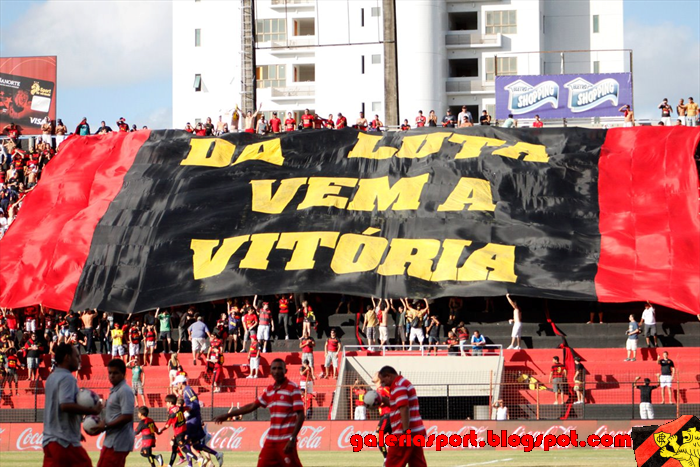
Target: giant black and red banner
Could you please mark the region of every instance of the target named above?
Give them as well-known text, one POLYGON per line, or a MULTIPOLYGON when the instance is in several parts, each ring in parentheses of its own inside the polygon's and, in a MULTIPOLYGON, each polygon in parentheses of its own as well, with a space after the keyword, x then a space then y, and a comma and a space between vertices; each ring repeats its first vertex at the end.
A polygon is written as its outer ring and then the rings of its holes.
POLYGON ((14 123, 20 128, 22 135, 36 135, 41 134, 41 126, 45 120, 56 121, 57 61, 55 56, 0 58, 0 130, 10 123, 14 123))
POLYGON ((506 294, 612 302, 647 300, 696 314, 700 312, 700 233, 697 172, 692 158, 700 137, 698 129, 678 128, 504 130, 495 128, 473 128, 454 131, 436 130, 383 134, 324 130, 260 137, 244 133, 204 139, 176 130, 70 138, 59 156, 50 163, 37 189, 26 198, 20 215, 1 242, 0 306, 15 307, 38 303, 60 309, 93 307, 117 312, 130 312, 256 293, 325 292, 392 297, 491 296, 506 294))

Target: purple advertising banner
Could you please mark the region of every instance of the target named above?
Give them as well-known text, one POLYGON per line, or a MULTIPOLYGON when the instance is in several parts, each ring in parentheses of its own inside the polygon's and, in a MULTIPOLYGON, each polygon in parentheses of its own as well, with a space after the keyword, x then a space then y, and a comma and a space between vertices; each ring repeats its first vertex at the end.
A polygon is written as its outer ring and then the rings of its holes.
POLYGON ((632 102, 632 88, 631 73, 606 74, 533 75, 527 76, 496 76, 496 118, 501 120, 506 119, 510 113, 516 118, 533 118, 538 114, 542 119, 621 116, 618 108, 632 102))

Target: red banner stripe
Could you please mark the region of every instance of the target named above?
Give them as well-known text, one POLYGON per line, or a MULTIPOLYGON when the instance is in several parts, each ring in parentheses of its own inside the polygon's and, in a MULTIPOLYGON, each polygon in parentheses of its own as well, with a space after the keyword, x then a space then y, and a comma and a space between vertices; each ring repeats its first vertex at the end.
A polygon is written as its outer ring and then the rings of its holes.
POLYGON ((698 175, 693 156, 700 140, 700 130, 687 127, 640 127, 609 130, 601 152, 599 166, 599 192, 601 247, 596 284, 598 299, 603 302, 623 302, 634 296, 695 314, 700 314, 700 229, 698 193, 698 175))
POLYGON ((46 306, 61 310, 69 309, 91 245, 94 229, 123 185, 124 177, 131 167, 138 151, 151 134, 149 130, 130 133, 112 133, 107 135, 69 138, 61 146, 61 152, 45 167, 41 183, 25 197, 20 214, 0 242, 4 260, 0 264, 0 303, 7 307, 16 308, 40 303, 46 306))

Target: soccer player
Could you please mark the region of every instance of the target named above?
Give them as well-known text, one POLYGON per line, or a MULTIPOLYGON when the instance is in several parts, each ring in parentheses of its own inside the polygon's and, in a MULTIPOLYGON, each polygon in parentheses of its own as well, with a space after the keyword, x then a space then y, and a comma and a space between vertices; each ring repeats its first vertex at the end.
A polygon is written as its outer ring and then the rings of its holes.
MULTIPOLYGON (((390 419, 391 409, 389 405, 384 403, 385 398, 389 399, 391 394, 391 393, 388 387, 382 386, 381 380, 378 373, 376 373, 373 379, 376 387, 376 391, 380 398, 379 412, 380 416, 377 427, 376 432, 384 436, 392 433, 392 431, 390 419)), ((383 443, 379 448, 386 460, 387 455, 387 448, 383 443)))
POLYGON ((271 364, 271 374, 274 380, 274 384, 270 385, 257 400, 240 408, 231 410, 227 413, 214 418, 215 423, 220 423, 237 416, 253 412, 260 407, 268 407, 271 417, 271 425, 258 459, 258 467, 282 466, 287 467, 302 467, 297 451, 297 436, 301 429, 305 420, 304 407, 299 388, 295 383, 288 380, 286 376, 287 371, 285 363, 282 359, 274 359, 271 364))
POLYGON ((157 461, 159 466, 163 466, 163 458, 161 454, 154 456, 152 450, 156 444, 155 434, 159 433, 154 421, 149 416, 149 409, 145 405, 138 408, 138 416, 140 421, 134 432, 142 435, 141 456, 147 458, 151 466, 155 467, 157 461))
MULTIPOLYGON (((419 435, 425 436, 426 431, 421 418, 418 399, 415 389, 407 379, 399 375, 392 366, 383 366, 379 372, 379 378, 383 386, 390 389, 390 397, 383 397, 382 402, 390 407, 390 418, 392 433, 398 437, 405 434, 410 436, 419 435)), ((397 445, 389 447, 385 463, 385 467, 403 467, 407 465, 411 467, 427 467, 422 446, 417 446, 411 442, 403 446, 397 443, 397 445)))
POLYGON ((189 445, 189 441, 187 435, 186 417, 181 403, 178 403, 178 398, 172 394, 168 394, 165 398, 166 406, 168 410, 168 419, 165 426, 157 432, 161 434, 169 427, 173 427, 173 433, 171 455, 168 467, 172 467, 177 456, 178 449, 186 456, 189 467, 192 467, 191 460, 194 456, 191 451, 189 445))
POLYGON ((135 398, 131 388, 125 383, 126 365, 122 359, 112 359, 108 364, 108 377, 112 386, 106 405, 106 412, 104 420, 97 427, 97 433, 106 432, 106 434, 97 467, 124 467, 127 456, 133 450, 134 444, 133 419, 135 402, 135 398))
POLYGON ((81 420, 83 415, 99 415, 102 409, 101 403, 93 408, 86 408, 76 403, 78 392, 77 382, 72 373, 78 370, 80 359, 77 349, 69 344, 63 343, 56 346, 55 351, 56 367, 46 380, 45 387, 45 404, 42 447, 44 452, 43 467, 56 467, 68 465, 72 467, 92 467, 92 462, 86 451, 81 445, 81 420))
POLYGON ((201 453, 204 452, 215 456, 219 463, 220 467, 223 463, 223 454, 216 451, 205 445, 204 439, 206 435, 202 427, 202 419, 199 400, 197 395, 191 387, 187 385, 187 379, 183 376, 178 376, 175 380, 175 385, 184 400, 185 410, 189 413, 189 417, 186 422, 187 428, 187 435, 192 447, 201 453))

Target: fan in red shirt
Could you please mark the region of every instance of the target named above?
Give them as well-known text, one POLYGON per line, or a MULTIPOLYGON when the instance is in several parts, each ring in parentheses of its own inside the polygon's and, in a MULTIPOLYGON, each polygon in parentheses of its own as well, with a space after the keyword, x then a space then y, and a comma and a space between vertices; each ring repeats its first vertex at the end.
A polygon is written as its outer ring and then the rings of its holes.
POLYGON ((333 116, 331 113, 326 121, 325 119, 324 125, 326 129, 334 129, 335 127, 333 120, 333 116))
POLYGON ((533 127, 536 128, 541 128, 545 125, 544 124, 540 118, 540 116, 539 115, 535 115, 535 120, 532 124, 533 127))
POLYGON ((293 117, 293 113, 289 112, 288 111, 287 118, 285 121, 285 131, 289 132, 294 131, 295 131, 296 127, 296 121, 293 117))
POLYGON ((320 117, 319 118, 318 114, 314 114, 313 127, 315 129, 323 129, 326 121, 320 117))
POLYGON ((410 124, 409 124, 407 119, 406 118, 400 128, 402 132, 403 131, 407 131, 411 129, 410 124))
POLYGON ((418 115, 415 120, 416 126, 418 128, 424 127, 426 122, 426 117, 423 116, 423 114, 422 110, 420 110, 418 115))
POLYGON ((303 129, 308 129, 313 128, 314 122, 314 115, 310 115, 309 109, 305 109, 304 113, 301 118, 301 121, 303 129))
POLYGON ((223 372, 224 354, 222 344, 222 340, 218 337, 218 333, 215 333, 209 349, 207 359, 207 372, 212 374, 212 382, 213 392, 216 393, 221 392, 220 383, 222 378, 223 372))
MULTIPOLYGON (((392 366, 383 366, 378 373, 381 384, 390 389, 390 397, 383 398, 382 402, 390 406, 390 420, 393 434, 398 437, 404 434, 417 435, 425 436, 426 432, 420 414, 418 398, 415 389, 407 379, 399 375, 392 366)), ((385 467, 403 467, 407 464, 413 467, 427 467, 422 445, 418 447, 412 443, 408 446, 401 446, 389 446, 385 463, 385 467)))
POLYGON ((240 408, 231 410, 227 413, 214 418, 215 423, 220 423, 237 416, 253 412, 260 407, 266 407, 270 411, 271 425, 258 459, 258 467, 269 467, 281 465, 292 467, 302 467, 297 451, 297 436, 300 431, 305 420, 304 405, 299 387, 295 383, 288 380, 286 376, 287 371, 285 363, 282 359, 276 359, 272 361, 270 370, 275 383, 269 386, 257 400, 240 408))
POLYGON ((342 115, 342 113, 338 113, 337 115, 338 117, 336 121, 336 129, 342 129, 347 127, 347 118, 342 115))
POLYGON ((273 133, 280 133, 281 131, 281 126, 282 122, 281 121, 277 116, 277 112, 273 112, 273 117, 269 120, 269 124, 271 129, 273 133))

